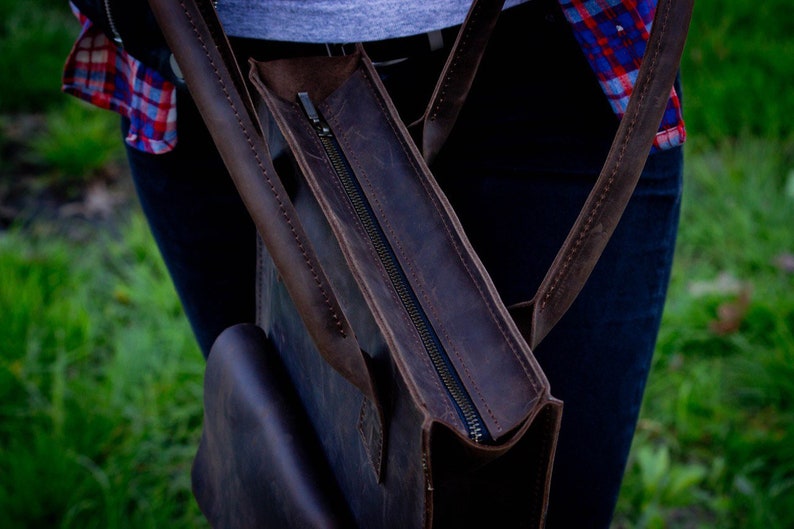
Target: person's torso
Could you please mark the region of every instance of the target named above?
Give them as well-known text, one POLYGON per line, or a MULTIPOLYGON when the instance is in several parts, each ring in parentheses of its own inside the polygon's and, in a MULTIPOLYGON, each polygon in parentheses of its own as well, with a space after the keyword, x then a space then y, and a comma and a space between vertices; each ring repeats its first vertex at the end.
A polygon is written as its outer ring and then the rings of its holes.
MULTIPOLYGON (((337 0, 217 0, 216 8, 225 30, 230 36, 296 42, 338 43, 379 40, 423 33, 457 25, 463 22, 471 4, 470 0, 337 0)), ((506 0, 505 9, 528 0, 506 0)))

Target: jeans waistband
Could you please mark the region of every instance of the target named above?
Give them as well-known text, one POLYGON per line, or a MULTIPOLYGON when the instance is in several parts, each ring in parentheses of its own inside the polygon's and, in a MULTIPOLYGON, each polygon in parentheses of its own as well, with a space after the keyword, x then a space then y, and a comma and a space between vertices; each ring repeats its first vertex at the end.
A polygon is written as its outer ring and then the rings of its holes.
MULTIPOLYGON (((374 41, 362 42, 364 49, 373 62, 390 62, 414 56, 428 54, 441 50, 449 50, 457 37, 460 25, 426 33, 374 41)), ((240 38, 232 38, 231 41, 236 51, 259 60, 269 60, 287 58, 315 56, 338 56, 350 54, 355 50, 355 43, 309 43, 263 40, 240 38)))

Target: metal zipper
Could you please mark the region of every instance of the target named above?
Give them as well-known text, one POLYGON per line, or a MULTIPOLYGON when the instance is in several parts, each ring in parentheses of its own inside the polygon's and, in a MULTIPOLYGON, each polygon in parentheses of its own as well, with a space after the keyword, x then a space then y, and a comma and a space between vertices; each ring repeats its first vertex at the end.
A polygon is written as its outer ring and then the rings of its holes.
POLYGON ((111 0, 104 0, 104 4, 105 12, 106 17, 109 28, 113 35, 113 40, 118 46, 123 47, 123 41, 118 30, 113 16, 111 11, 110 4, 111 0))
POLYGON ((491 438, 483 420, 461 380, 410 284, 367 199, 362 188, 329 125, 320 115, 306 92, 299 92, 298 100, 306 115, 315 130, 329 160, 356 214, 371 242, 400 300, 405 308, 444 387, 448 393, 461 420, 466 427, 469 438, 478 443, 489 442, 491 438))

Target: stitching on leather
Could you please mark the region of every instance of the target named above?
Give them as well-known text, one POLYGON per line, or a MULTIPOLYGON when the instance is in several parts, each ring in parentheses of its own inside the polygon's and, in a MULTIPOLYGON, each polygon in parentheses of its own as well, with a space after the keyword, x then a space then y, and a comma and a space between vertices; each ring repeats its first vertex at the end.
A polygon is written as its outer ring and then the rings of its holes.
MULTIPOLYGON (((364 441, 363 445, 371 464, 375 467, 375 471, 379 478, 382 471, 384 432, 383 425, 378 416, 375 439, 377 440, 377 452, 376 456, 371 452, 370 440, 364 427, 366 411, 368 405, 374 407, 375 403, 371 401, 365 395, 360 409, 357 427, 359 434, 364 441)), ((307 132, 306 137, 314 142, 316 148, 323 149, 323 148, 315 132, 306 120, 302 120, 297 121, 307 132)), ((326 156, 322 156, 314 159, 319 159, 325 166, 328 171, 333 170, 326 156)), ((290 105, 294 113, 299 113, 298 105, 294 103, 290 105)), ((338 186, 336 179, 331 181, 338 186)), ((376 409, 376 415, 379 415, 376 409)))
MULTIPOLYGON (((549 459, 546 455, 550 448, 551 440, 547 430, 554 424, 550 407, 549 409, 550 404, 546 404, 547 407, 540 412, 543 414, 541 429, 541 448, 540 452, 543 456, 542 464, 539 464, 536 470, 534 484, 534 493, 532 497, 537 498, 546 498, 546 489, 545 491, 546 478, 548 471, 549 459)), ((544 517, 542 501, 540 505, 535 505, 535 516, 539 521, 544 517)))
POLYGON ((540 306, 540 313, 546 308, 558 285, 569 273, 571 264, 581 249, 596 217, 608 194, 613 184, 624 159, 630 138, 634 132, 641 108, 651 84, 651 77, 655 70, 662 46, 662 37, 666 33, 672 7, 672 3, 668 1, 660 30, 660 37, 651 59, 648 75, 639 95, 639 102, 633 115, 626 134, 621 146, 621 150, 613 170, 597 201, 594 205, 584 225, 580 231, 576 241, 567 256, 549 289, 544 296, 540 306))
MULTIPOLYGON (((337 130, 342 129, 338 124, 335 114, 326 112, 324 116, 329 125, 338 125, 333 128, 339 142, 347 145, 346 136, 338 134, 337 130)), ((314 130, 306 119, 297 121, 306 129, 308 138, 312 140, 322 153, 323 148, 314 130)), ((356 218, 356 214, 348 199, 340 201, 352 218, 356 218)), ((325 165, 327 171, 334 175, 334 170, 326 156, 320 156, 318 160, 325 165)), ((365 241, 368 236, 359 222, 352 224, 365 241)), ((329 179, 344 198, 345 192, 337 178, 329 179)), ((379 265, 378 270, 381 276, 387 284, 391 281, 383 267, 379 265)), ((389 289, 390 296, 397 306, 402 306, 400 301, 393 289, 389 289)), ((367 245, 370 254, 376 263, 379 263, 379 259, 372 245, 367 245)), ((456 417, 455 413, 447 403, 443 402, 449 418, 456 417)), ((432 365, 425 355, 419 355, 420 360, 424 362, 427 368, 433 369, 432 365)), ((412 325, 405 311, 400 311, 402 320, 410 327, 412 325)), ((414 334, 411 338, 413 342, 418 348, 423 347, 418 337, 414 334)), ((442 390, 441 384, 436 377, 430 377, 436 385, 437 389, 442 390)), ((373 298, 372 294, 362 286, 361 290, 364 295, 373 298)), ((428 407, 426 402, 421 403, 428 407)), ((298 108, 294 104, 292 108, 298 108)))
POLYGON ((343 337, 347 336, 342 320, 331 302, 330 297, 323 286, 318 273, 296 231, 292 220, 284 207, 284 203, 274 187, 271 179, 256 151, 249 132, 241 120, 239 112, 231 98, 217 66, 210 55, 207 45, 194 20, 183 1, 180 1, 180 5, 203 49, 208 60, 216 75, 217 80, 237 120, 238 125, 243 133, 262 173, 279 205, 279 209, 289 226, 294 239, 300 250, 306 264, 313 277, 315 284, 318 288, 333 319, 339 333, 343 337))
POLYGON ((496 426, 498 431, 503 431, 502 426, 487 403, 478 384, 472 375, 467 363, 461 355, 456 343, 451 337, 445 326, 439 317, 436 306, 428 295, 423 282, 416 272, 416 267, 404 248, 397 232, 383 211, 383 207, 378 197, 378 189, 370 181, 366 172, 362 170, 362 177, 368 182, 368 186, 372 191, 374 203, 381 212, 381 217, 397 247, 401 256, 407 265, 415 284, 417 284, 428 309, 435 317, 435 327, 440 331, 450 345, 464 372, 484 407, 496 426))
POLYGON ((434 489, 429 462, 430 455, 430 450, 429 446, 430 442, 425 434, 422 441, 422 467, 425 487, 424 504, 424 516, 425 524, 429 527, 432 523, 432 508, 434 489))
MULTIPOLYGON (((469 368, 467 364, 461 356, 455 341, 454 342, 443 324, 439 326, 447 342, 451 344, 456 357, 458 358, 468 379, 472 384, 479 399, 486 411, 493 421, 497 431, 502 432, 503 428, 500 422, 497 418, 485 399, 476 381, 472 376, 469 368)), ((423 297, 427 300, 431 310, 435 315, 437 312, 435 306, 428 298, 423 287, 422 289, 423 297)))
POLYGON ((383 212, 383 208, 377 195, 379 190, 372 185, 365 170, 360 170, 362 178, 368 183, 368 187, 373 191, 373 200, 374 204, 381 213, 380 217, 394 240, 400 255, 406 264, 414 281, 419 287, 422 299, 424 299, 428 308, 436 317, 436 321, 434 327, 438 328, 448 343, 452 344, 452 349, 469 381, 472 385, 474 390, 485 407, 488 414, 492 419, 497 427, 498 431, 502 431, 502 427, 490 408, 487 404, 476 381, 472 376, 466 361, 462 357, 456 344, 451 338, 445 327, 437 316, 438 312, 434 304, 427 294, 424 283, 416 273, 416 269, 411 258, 406 252, 397 233, 388 218, 383 212))
MULTIPOLYGON (((446 214, 434 198, 434 192, 429 186, 424 177, 420 177, 419 182, 427 191, 433 206, 439 213, 440 217, 443 221, 442 225, 449 235, 449 239, 460 259, 460 263, 466 271, 484 302, 494 323, 505 338, 513 355, 517 359, 534 390, 539 389, 534 379, 536 375, 528 365, 526 359, 515 348, 515 344, 511 334, 507 332, 500 319, 495 314, 493 305, 489 302, 490 296, 485 295, 479 283, 463 257, 463 253, 446 219, 446 214)), ((421 175, 422 171, 415 165, 415 161, 410 150, 403 141, 403 137, 390 121, 389 122, 395 136, 411 164, 414 171, 421 175)), ((370 89, 374 94, 376 100, 383 110, 386 111, 381 102, 377 92, 368 79, 370 89)))
MULTIPOLYGON (((447 91, 455 76, 463 54, 463 50, 469 45, 469 40, 473 31, 472 24, 468 24, 459 44, 456 48, 455 56, 450 63, 450 67, 447 71, 444 82, 439 92, 439 97, 437 98, 432 111, 428 117, 428 121, 436 121, 440 108, 446 97, 447 91)), ((472 13, 471 18, 473 20, 479 17, 482 10, 482 3, 478 3, 472 13)))
MULTIPOLYGON (((326 113, 325 117, 329 124, 337 124, 334 128, 338 141, 347 146, 346 152, 351 152, 350 161, 356 160, 356 165, 359 169, 358 172, 364 179, 369 180, 365 171, 361 170, 361 165, 358 161, 355 151, 351 148, 343 127, 339 126, 336 114, 330 113, 326 113)), ((457 414, 446 400, 442 400, 443 405, 447 415, 447 419, 453 421, 457 419, 457 414)), ((426 368, 433 370, 435 369, 429 359, 426 355, 418 355, 419 359, 424 362, 426 368)), ((437 376, 428 377, 435 385, 437 390, 443 394, 444 390, 437 376)), ((402 306, 402 301, 398 298, 394 289, 388 289, 392 299, 398 306, 402 306)), ((422 348, 424 347, 416 334, 412 332, 411 339, 417 348, 422 348)), ((405 311, 400 311, 401 318, 410 328, 413 325, 405 311)), ((391 281, 383 267, 379 265, 378 270, 381 275, 388 284, 391 281)), ((364 238, 368 237, 360 223, 355 223, 355 227, 364 238)), ((369 252, 374 258, 376 262, 380 262, 378 257, 373 247, 368 244, 369 252)), ((343 201, 343 203, 350 213, 355 216, 352 206, 348 201, 343 201)), ((364 71, 359 72, 365 82, 369 82, 368 77, 364 71)), ((334 180, 338 189, 344 194, 344 190, 340 189, 341 184, 334 180)), ((332 171, 328 162, 323 159, 323 161, 332 171)), ((424 406, 429 408, 426 402, 422 402, 424 406)))
POLYGON ((372 190, 374 204, 381 213, 380 217, 383 223, 391 235, 401 256, 406 264, 414 283, 418 285, 422 299, 424 299, 428 308, 436 318, 434 326, 438 329, 450 344, 464 371, 480 400, 484 404, 489 415, 493 420, 500 432, 502 430, 501 426, 491 410, 488 406, 476 381, 472 376, 467 364, 461 356, 456 344, 451 338, 445 326, 438 317, 438 312, 434 304, 427 294, 426 289, 423 282, 416 272, 416 267, 410 257, 406 252, 398 235, 390 221, 383 211, 383 207, 377 195, 379 190, 371 183, 366 171, 362 169, 361 172, 362 179, 368 183, 368 187, 372 190))
POLYGON ((377 429, 377 435, 375 436, 377 441, 377 456, 374 457, 370 449, 369 440, 364 428, 365 416, 365 412, 368 402, 371 407, 373 405, 368 399, 364 398, 362 404, 359 415, 358 425, 357 427, 361 436, 366 442, 363 443, 366 452, 371 462, 376 469, 376 474, 380 476, 382 465, 383 443, 383 429, 379 426, 377 429))
MULTIPOLYGON (((468 364, 461 355, 455 341, 452 340, 444 325, 438 325, 441 331, 452 348, 467 378, 472 385, 481 402, 484 406, 487 413, 491 418, 498 431, 503 431, 501 424, 494 414, 492 409, 488 405, 476 381, 472 376, 468 364)), ((423 298, 427 303, 428 309, 437 314, 435 307, 428 296, 424 287, 424 283, 416 274, 412 259, 408 256, 403 248, 400 240, 386 215, 381 215, 399 250, 401 256, 407 264, 412 276, 419 287, 423 298)), ((410 152, 406 152, 405 147, 400 135, 394 130, 394 126, 389 119, 387 121, 411 165, 412 169, 416 172, 417 170, 410 152)), ((486 303, 492 319, 506 338, 512 352, 520 360, 524 360, 516 352, 513 348, 513 343, 505 333, 498 320, 494 317, 490 304, 486 303)), ((368 87, 372 92, 375 100, 385 114, 386 110, 382 105, 380 99, 369 78, 364 75, 364 79, 368 87)), ((461 255, 460 249, 454 242, 454 237, 449 237, 462 263, 464 268, 470 277, 472 276, 470 269, 466 265, 461 255)), ((372 191, 375 203, 382 212, 383 209, 378 198, 379 190, 370 183, 367 185, 372 191)), ((524 367, 528 379, 533 388, 536 389, 534 381, 524 367)), ((436 210, 440 212, 440 216, 443 220, 443 214, 435 203, 435 201, 431 201, 436 210)), ((449 234, 449 228, 445 222, 441 222, 444 228, 449 234)), ((477 282, 473 281, 481 296, 482 293, 477 282)), ((364 178, 369 181, 365 171, 361 171, 364 178)), ((421 179, 423 187, 427 188, 423 180, 421 179)), ((523 368, 523 362, 520 362, 523 368)))
POLYGON ((263 283, 264 263, 263 265, 264 253, 262 248, 263 244, 261 237, 257 235, 256 240, 257 252, 256 250, 257 270, 255 281, 256 289, 257 289, 256 314, 257 324, 263 327, 264 323, 259 316, 262 314, 264 305, 263 283))
MULTIPOLYGON (((460 263, 471 279, 481 298, 485 303, 492 320, 502 334, 514 357, 521 366, 533 390, 537 392, 539 386, 536 382, 537 373, 528 365, 528 360, 517 350, 513 336, 508 333, 501 320, 496 314, 489 296, 484 293, 481 286, 466 261, 446 218, 446 213, 440 206, 434 196, 434 190, 430 188, 424 177, 419 177, 419 182, 426 190, 433 206, 439 213, 439 217, 443 220, 442 225, 449 236, 448 239, 460 258, 460 263)), ((390 120, 388 120, 389 124, 393 131, 395 137, 401 146, 407 158, 411 162, 412 168, 417 174, 422 175, 422 171, 416 166, 413 154, 404 141, 403 137, 390 120)), ((368 85, 381 109, 387 113, 387 109, 383 105, 379 95, 371 81, 367 78, 368 85)))

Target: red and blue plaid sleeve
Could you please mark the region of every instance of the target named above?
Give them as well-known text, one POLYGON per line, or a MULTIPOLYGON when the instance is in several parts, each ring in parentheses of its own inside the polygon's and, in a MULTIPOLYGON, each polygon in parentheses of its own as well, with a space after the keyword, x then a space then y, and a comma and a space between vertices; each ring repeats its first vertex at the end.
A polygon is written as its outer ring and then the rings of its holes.
MULTIPOLYGON (((652 24, 656 2, 651 0, 560 0, 560 4, 586 57, 597 77, 611 106, 619 117, 624 114, 635 83, 652 24)), ((679 95, 673 90, 654 143, 654 150, 662 150, 680 145, 684 142, 686 136, 679 95)))
MULTIPOLYGON (((155 153, 169 152, 176 144, 176 88, 155 71, 146 67, 119 48, 75 10, 83 28, 67 61, 63 78, 63 90, 97 106, 118 112, 131 120, 130 132, 126 140, 128 144, 143 151, 155 153)), ((656 4, 654 0, 559 0, 564 13, 611 106, 619 117, 624 114, 635 82, 650 30, 656 4)), ((686 136, 679 95, 673 90, 654 143, 654 151, 682 145, 686 136)))
POLYGON ((119 48, 88 20, 73 8, 82 26, 81 31, 67 59, 63 74, 62 91, 101 108, 114 111, 128 118, 130 122, 129 132, 125 140, 130 146, 143 151, 157 154, 170 151, 176 144, 176 96, 175 87, 154 70, 146 67, 119 48))

